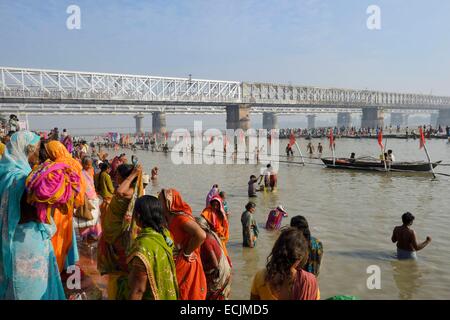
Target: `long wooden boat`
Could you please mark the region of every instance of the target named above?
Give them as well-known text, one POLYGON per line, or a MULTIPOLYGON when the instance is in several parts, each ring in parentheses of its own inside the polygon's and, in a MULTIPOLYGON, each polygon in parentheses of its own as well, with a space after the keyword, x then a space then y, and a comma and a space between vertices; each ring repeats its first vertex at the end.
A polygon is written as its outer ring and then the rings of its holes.
MULTIPOLYGON (((340 169, 361 170, 378 171, 386 171, 384 163, 373 158, 359 158, 354 160, 346 158, 338 158, 337 157, 333 165, 333 158, 321 158, 322 162, 329 168, 340 169)), ((421 160, 416 162, 395 162, 387 165, 387 169, 390 171, 407 172, 427 172, 431 171, 430 164, 421 160)), ((442 161, 438 161, 431 164, 434 168, 439 165, 442 161)))

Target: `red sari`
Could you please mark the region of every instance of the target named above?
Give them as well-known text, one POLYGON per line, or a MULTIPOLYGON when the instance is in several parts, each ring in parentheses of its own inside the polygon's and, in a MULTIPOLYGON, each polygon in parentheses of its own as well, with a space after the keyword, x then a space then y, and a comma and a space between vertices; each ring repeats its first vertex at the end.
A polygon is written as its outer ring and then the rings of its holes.
POLYGON ((165 198, 167 202, 167 207, 174 216, 168 227, 174 241, 176 248, 174 252, 174 256, 178 283, 179 287, 181 300, 205 300, 207 292, 207 283, 200 256, 200 251, 198 247, 194 252, 196 259, 194 262, 188 262, 183 256, 183 251, 190 239, 190 235, 183 230, 183 225, 189 221, 195 221, 192 215, 192 210, 188 204, 184 202, 179 193, 174 189, 163 190, 165 198))

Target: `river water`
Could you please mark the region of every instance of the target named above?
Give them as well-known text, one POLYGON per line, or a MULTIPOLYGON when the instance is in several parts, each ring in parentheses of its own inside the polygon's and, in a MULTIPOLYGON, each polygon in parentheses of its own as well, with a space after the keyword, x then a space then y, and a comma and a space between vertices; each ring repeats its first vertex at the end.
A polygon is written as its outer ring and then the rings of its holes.
MULTIPOLYGON (((156 184, 147 186, 147 194, 155 193, 163 187, 176 187, 193 209, 194 215, 199 215, 204 207, 206 195, 214 183, 219 184, 220 189, 227 192, 230 215, 230 237, 228 248, 233 264, 232 299, 248 299, 254 273, 265 266, 266 260, 279 233, 266 231, 264 227, 268 212, 279 204, 283 205, 290 216, 283 220, 283 225, 289 224, 290 217, 302 214, 308 219, 312 234, 323 242, 324 254, 319 277, 319 283, 322 299, 339 294, 354 295, 362 299, 450 299, 450 254, 448 226, 450 215, 450 177, 440 176, 433 181, 430 173, 411 173, 357 172, 324 168, 319 160, 309 158, 306 166, 282 163, 279 169, 277 193, 263 192, 254 200, 257 206, 255 216, 261 229, 256 249, 242 248, 242 232, 240 217, 245 205, 249 200, 247 196, 247 183, 249 176, 260 172, 261 164, 229 165, 173 165, 170 154, 135 151, 148 173, 153 166, 160 167, 160 175, 156 184), (418 253, 418 262, 398 262, 395 258, 395 245, 390 240, 393 228, 401 223, 401 215, 408 210, 417 216, 413 226, 421 242, 429 235, 433 240, 429 246, 418 253), (367 267, 377 265, 381 272, 381 289, 369 289, 367 285, 368 274, 367 267)), ((347 156, 353 151, 359 156, 365 155, 379 156, 377 140, 338 139, 336 143, 337 156, 347 156)), ((390 139, 386 148, 393 149, 398 161, 426 160, 424 151, 419 149, 419 140, 404 140, 390 139)), ((431 140, 426 143, 432 159, 450 163, 450 144, 445 140, 431 140)), ((319 141, 325 146, 323 156, 331 156, 326 139, 311 140, 316 146, 319 141)), ((436 172, 450 174, 450 167, 437 167, 436 172)), ((299 142, 305 156, 307 142, 301 138, 299 142)), ((284 150, 288 140, 280 141, 280 149, 284 150)), ((134 154, 126 149, 128 155, 134 154)))

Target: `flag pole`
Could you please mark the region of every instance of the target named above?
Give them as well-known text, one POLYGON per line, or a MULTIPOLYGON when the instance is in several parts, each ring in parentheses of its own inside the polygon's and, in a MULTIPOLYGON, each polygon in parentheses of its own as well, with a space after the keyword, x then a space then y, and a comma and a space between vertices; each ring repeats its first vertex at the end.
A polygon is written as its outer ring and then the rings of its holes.
POLYGON ((297 143, 297 141, 295 141, 295 144, 299 152, 303 166, 305 165, 304 159, 300 148, 297 143))
POLYGON ((419 128, 420 138, 420 148, 424 147, 425 152, 430 166, 431 171, 433 175, 434 179, 436 179, 436 174, 435 174, 433 166, 427 149, 425 140, 423 132, 422 127, 419 128))

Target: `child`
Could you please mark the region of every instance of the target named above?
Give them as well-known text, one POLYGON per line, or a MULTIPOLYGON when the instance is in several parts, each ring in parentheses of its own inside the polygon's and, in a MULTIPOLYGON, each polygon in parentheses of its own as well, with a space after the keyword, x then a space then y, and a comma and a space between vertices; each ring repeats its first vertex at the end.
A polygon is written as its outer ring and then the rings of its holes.
POLYGON ((254 217, 254 214, 256 206, 254 202, 248 202, 245 208, 247 209, 243 213, 241 217, 241 221, 243 229, 243 246, 252 248, 256 245, 256 241, 258 237, 259 232, 256 221, 254 217))
POLYGON ((220 191, 222 192, 219 192, 219 195, 222 200, 223 205, 225 213, 226 213, 227 219, 229 216, 229 211, 228 204, 226 200, 226 193, 224 191, 220 191))

